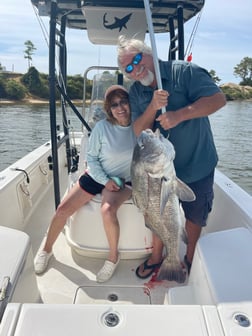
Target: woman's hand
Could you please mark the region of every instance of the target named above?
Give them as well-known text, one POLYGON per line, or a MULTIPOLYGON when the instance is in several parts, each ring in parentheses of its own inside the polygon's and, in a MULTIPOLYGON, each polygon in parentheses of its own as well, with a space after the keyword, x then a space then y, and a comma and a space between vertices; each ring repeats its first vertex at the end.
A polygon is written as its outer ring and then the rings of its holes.
POLYGON ((112 192, 115 191, 119 191, 120 189, 120 188, 116 183, 114 180, 110 179, 106 184, 105 187, 106 189, 112 192))

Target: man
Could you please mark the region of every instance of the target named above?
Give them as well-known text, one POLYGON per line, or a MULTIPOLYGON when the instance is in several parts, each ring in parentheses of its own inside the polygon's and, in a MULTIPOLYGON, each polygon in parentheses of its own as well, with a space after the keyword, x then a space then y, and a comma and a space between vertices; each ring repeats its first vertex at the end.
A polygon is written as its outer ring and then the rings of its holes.
MULTIPOLYGON (((190 62, 180 61, 159 61, 160 72, 163 90, 158 90, 152 53, 151 48, 141 41, 136 39, 127 40, 124 36, 120 36, 118 42, 118 64, 122 72, 135 81, 129 92, 134 131, 138 136, 145 128, 160 129, 161 133, 173 143, 176 153, 174 163, 177 176, 193 190, 196 196, 196 200, 188 203, 182 202, 186 220, 185 227, 188 241, 186 253, 184 260, 189 274, 197 240, 201 233, 202 227, 206 225, 206 221, 212 206, 213 194, 214 170, 217 164, 218 158, 208 117, 226 104, 226 99, 207 71, 190 62), (166 113, 160 112, 164 106, 166 113)), ((138 267, 136 271, 137 276, 144 279, 151 275, 162 262, 162 256, 163 244, 157 236, 153 235, 153 251, 151 257, 138 267)))

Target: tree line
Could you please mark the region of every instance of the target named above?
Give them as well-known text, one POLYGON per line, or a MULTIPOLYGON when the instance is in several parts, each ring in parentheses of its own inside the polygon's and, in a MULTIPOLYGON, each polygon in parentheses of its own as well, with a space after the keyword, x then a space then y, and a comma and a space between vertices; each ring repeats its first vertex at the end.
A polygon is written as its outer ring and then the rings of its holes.
MULTIPOLYGON (((0 71, 0 99, 13 100, 22 100, 26 98, 31 98, 49 100, 49 75, 47 74, 39 73, 35 67, 31 66, 26 74, 24 75, 0 71)), ((227 100, 252 99, 252 83, 245 79, 238 85, 224 84, 220 86, 223 92, 226 96, 227 100)), ((66 88, 68 95, 71 100, 83 100, 83 75, 67 76, 67 88, 66 88)), ((86 85, 86 99, 91 99, 92 84, 92 80, 87 80, 86 85)), ((214 71, 211 69, 210 74, 217 84, 219 80, 214 71)), ((60 99, 60 94, 58 90, 56 90, 56 99, 60 99)))
MULTIPOLYGON (((26 98, 31 98, 49 100, 49 75, 41 73, 34 67, 30 66, 28 72, 23 75, 0 71, 0 99, 13 100, 22 100, 26 98)), ((245 76, 240 83, 240 85, 230 85, 224 84, 220 86, 223 92, 226 96, 227 100, 252 99, 252 82, 245 76)), ((67 76, 67 85, 66 90, 70 99, 72 100, 77 99, 79 100, 83 99, 83 78, 81 75, 67 76)), ((86 85, 86 99, 91 99, 92 80, 87 80, 86 85)), ((216 83, 220 81, 215 72, 211 69, 210 74, 216 83)), ((56 90, 56 99, 60 99, 60 94, 58 90, 56 90)), ((240 68, 240 65, 236 66, 240 68)), ((245 74, 244 68, 243 73, 245 74)))
MULTIPOLYGON (((39 72, 32 64, 32 57, 36 49, 32 42, 29 40, 24 43, 25 47, 24 53, 24 57, 28 62, 28 70, 26 74, 15 78, 11 78, 9 73, 3 72, 3 67, 0 62, 0 99, 21 100, 28 96, 33 96, 44 99, 49 99, 49 84, 48 75, 39 72)), ((244 57, 239 64, 234 67, 234 76, 241 79, 239 86, 252 86, 252 58, 248 57, 244 57)), ((83 99, 83 79, 81 75, 67 76, 67 92, 70 99, 83 99)), ((228 99, 245 99, 252 98, 252 94, 250 90, 239 90, 234 92, 234 87, 230 88, 230 87, 223 85, 222 88, 228 99)), ((91 95, 92 81, 88 80, 86 84, 86 98, 90 99, 91 95)), ((214 70, 210 70, 209 72, 216 84, 220 84, 221 80, 214 70)), ((58 96, 56 98, 60 98, 59 92, 57 92, 58 96)))
MULTIPOLYGON (((0 99, 17 100, 21 100, 28 97, 32 97, 40 99, 49 99, 49 75, 47 74, 40 73, 35 67, 31 66, 28 71, 28 72, 23 75, 18 75, 12 79, 13 74, 2 72, 0 72, 0 99)), ((83 77, 80 75, 73 76, 67 76, 67 89, 68 95, 70 99, 83 99, 83 77)), ((88 80, 86 84, 86 98, 89 99, 91 98, 92 81, 88 80)), ((56 89, 56 98, 60 100, 60 94, 56 89)))

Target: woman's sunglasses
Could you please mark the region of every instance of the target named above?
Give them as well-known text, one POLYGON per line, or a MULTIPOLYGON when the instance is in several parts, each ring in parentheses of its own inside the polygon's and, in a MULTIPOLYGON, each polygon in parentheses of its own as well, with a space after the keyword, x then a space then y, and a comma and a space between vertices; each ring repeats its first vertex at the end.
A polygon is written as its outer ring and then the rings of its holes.
POLYGON ((142 58, 142 53, 137 53, 139 54, 136 54, 132 60, 132 62, 125 67, 125 71, 126 73, 130 73, 134 70, 134 66, 139 64, 141 62, 142 58))
POLYGON ((124 105, 124 106, 128 104, 128 99, 124 98, 122 98, 118 103, 116 102, 111 104, 111 109, 115 109, 119 107, 120 106, 124 105))

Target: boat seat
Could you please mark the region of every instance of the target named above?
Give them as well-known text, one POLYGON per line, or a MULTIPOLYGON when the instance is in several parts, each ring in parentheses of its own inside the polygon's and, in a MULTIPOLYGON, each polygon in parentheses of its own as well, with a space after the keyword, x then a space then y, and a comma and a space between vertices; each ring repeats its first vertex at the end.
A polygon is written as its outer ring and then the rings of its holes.
MULTIPOLYGON (((66 237, 69 244, 78 254, 93 257, 102 258, 106 257, 109 249, 107 240, 103 225, 100 208, 101 206, 101 195, 99 193, 88 203, 82 207, 70 218, 66 227, 66 237)), ((133 203, 132 199, 129 199, 122 204, 117 213, 120 226, 119 248, 122 259, 139 259, 150 255, 152 250, 152 233, 145 225, 144 217, 137 207, 133 203)))
POLYGON ((252 301, 252 269, 251 265, 252 247, 252 232, 245 228, 236 228, 234 229, 210 233, 200 238, 196 247, 194 258, 189 279, 187 286, 178 287, 170 289, 166 299, 166 303, 173 304, 216 304, 232 302, 252 301))

